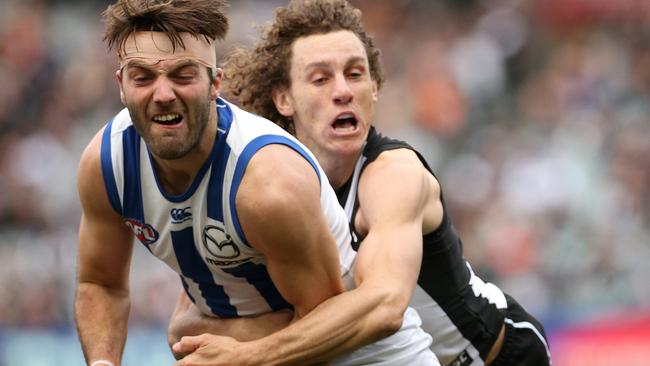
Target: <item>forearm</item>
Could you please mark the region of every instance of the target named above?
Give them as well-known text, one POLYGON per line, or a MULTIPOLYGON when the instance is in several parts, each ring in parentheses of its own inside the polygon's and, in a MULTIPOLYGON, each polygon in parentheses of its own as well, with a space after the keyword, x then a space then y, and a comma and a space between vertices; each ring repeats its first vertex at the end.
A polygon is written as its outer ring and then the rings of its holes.
POLYGON ((168 339, 170 346, 179 341, 182 336, 194 336, 206 333, 223 336, 228 336, 242 342, 255 340, 273 333, 287 326, 292 321, 292 312, 288 310, 264 314, 254 317, 231 318, 229 319, 218 318, 204 314, 191 302, 184 292, 181 293, 171 318, 168 330, 168 339))
POLYGON ((300 320, 270 336, 251 342, 254 349, 264 349, 264 365, 302 365, 326 362, 390 335, 397 331, 401 325, 404 309, 397 309, 387 300, 386 291, 362 286, 351 292, 347 292, 329 299, 322 303, 300 320))
POLYGON ((225 319, 213 318, 204 315, 200 317, 179 319, 180 323, 177 323, 173 331, 174 339, 174 343, 184 336, 192 336, 207 333, 224 336, 228 336, 243 342, 259 339, 281 329, 290 323, 291 313, 275 313, 259 318, 241 318, 225 319))
POLYGON ((128 290, 116 290, 90 283, 80 283, 77 288, 75 303, 75 318, 78 334, 87 364, 100 359, 112 361, 116 366, 121 365, 121 359, 126 339, 128 316, 130 305, 128 290))

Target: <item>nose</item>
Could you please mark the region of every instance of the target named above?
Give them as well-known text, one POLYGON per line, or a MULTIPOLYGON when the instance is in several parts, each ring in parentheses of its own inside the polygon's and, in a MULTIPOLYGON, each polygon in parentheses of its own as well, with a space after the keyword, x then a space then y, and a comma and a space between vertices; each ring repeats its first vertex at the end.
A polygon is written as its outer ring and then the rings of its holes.
POLYGON ((351 102, 353 98, 353 95, 349 84, 345 77, 342 75, 336 77, 334 86, 333 97, 335 104, 346 104, 351 102))
POLYGON ((175 92, 172 85, 171 86, 171 81, 164 77, 159 77, 156 81, 153 97, 153 101, 158 104, 168 104, 174 101, 176 98, 175 92))

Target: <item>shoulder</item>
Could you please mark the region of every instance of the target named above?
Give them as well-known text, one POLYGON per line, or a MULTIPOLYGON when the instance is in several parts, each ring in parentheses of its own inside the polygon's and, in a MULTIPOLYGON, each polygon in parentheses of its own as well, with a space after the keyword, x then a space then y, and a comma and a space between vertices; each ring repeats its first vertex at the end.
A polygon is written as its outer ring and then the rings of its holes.
POLYGON ((321 211, 319 179, 314 170, 304 158, 292 149, 284 145, 272 144, 261 148, 251 160, 243 177, 235 199, 236 210, 243 230, 248 241, 257 249, 268 254, 271 247, 277 247, 277 242, 271 246, 272 238, 280 239, 289 236, 297 239, 296 233, 301 233, 305 226, 309 226, 321 211))
POLYGON ((101 176, 101 152, 102 138, 106 127, 104 127, 98 131, 85 148, 80 158, 77 177, 80 184, 87 183, 90 179, 99 175, 101 176))
POLYGON ((251 205, 259 210, 268 209, 272 210, 281 207, 286 207, 289 202, 300 200, 301 195, 319 193, 320 191, 319 178, 314 169, 306 159, 293 149, 281 144, 270 144, 261 148, 251 159, 246 169, 238 197, 238 207, 240 202, 247 206, 251 205))
POLYGON ((425 166, 415 152, 408 148, 398 148, 384 151, 378 155, 376 159, 368 164, 361 174, 359 184, 359 196, 361 201, 373 201, 380 198, 384 200, 390 199, 400 199, 404 202, 419 202, 423 204, 428 201, 440 199, 440 186, 437 180, 425 166))
POLYGON ((395 174, 404 173, 410 176, 413 174, 430 174, 417 155, 414 151, 408 148, 398 148, 389 150, 383 151, 377 155, 376 159, 370 162, 362 174, 367 176, 377 172, 389 172, 395 174))
POLYGON ((81 156, 78 167, 77 176, 77 188, 82 207, 86 215, 90 215, 92 213, 97 214, 104 211, 113 211, 109 203, 104 181, 104 175, 102 169, 102 140, 107 127, 104 127, 95 135, 86 147, 81 156))
MULTIPOLYGON (((79 164, 79 176, 82 177, 87 173, 91 173, 95 170, 100 173, 101 161, 101 153, 103 143, 111 144, 112 138, 116 135, 120 135, 133 124, 129 114, 128 109, 124 108, 96 133, 84 150, 81 156, 79 164)), ((112 151, 112 146, 108 146, 112 151)))

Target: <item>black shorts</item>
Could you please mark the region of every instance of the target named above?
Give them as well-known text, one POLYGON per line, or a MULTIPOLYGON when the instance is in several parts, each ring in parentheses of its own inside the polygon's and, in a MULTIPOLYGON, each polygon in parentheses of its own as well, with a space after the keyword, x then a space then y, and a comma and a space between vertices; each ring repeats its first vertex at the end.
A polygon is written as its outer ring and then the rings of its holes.
POLYGON ((524 310, 522 306, 515 300, 506 294, 508 308, 504 311, 505 319, 505 333, 503 345, 497 357, 489 366, 547 366, 551 365, 550 352, 548 346, 548 342, 543 327, 540 322, 524 310))

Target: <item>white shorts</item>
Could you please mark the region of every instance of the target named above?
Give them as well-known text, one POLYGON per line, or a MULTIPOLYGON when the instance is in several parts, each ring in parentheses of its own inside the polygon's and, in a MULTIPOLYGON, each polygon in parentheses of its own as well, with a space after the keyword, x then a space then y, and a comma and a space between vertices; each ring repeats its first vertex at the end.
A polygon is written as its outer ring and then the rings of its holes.
POLYGON ((388 337, 361 348, 347 355, 338 358, 332 361, 332 366, 361 366, 365 365, 382 366, 440 366, 440 363, 430 348, 432 341, 431 336, 423 331, 421 327, 421 320, 416 311, 409 307, 404 314, 404 320, 402 326, 399 331, 388 337))

